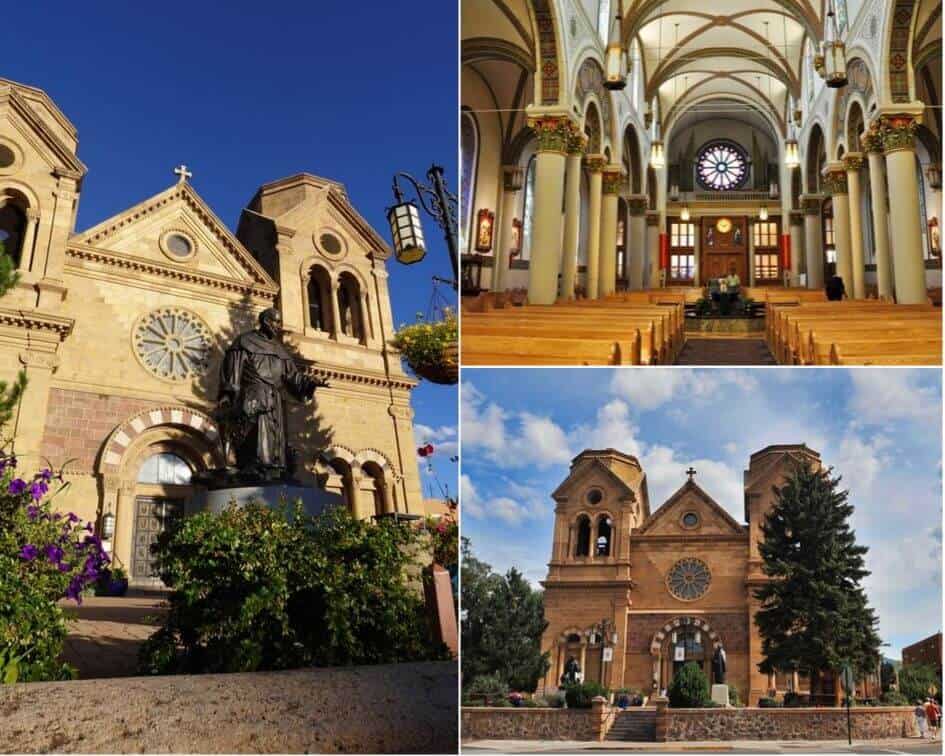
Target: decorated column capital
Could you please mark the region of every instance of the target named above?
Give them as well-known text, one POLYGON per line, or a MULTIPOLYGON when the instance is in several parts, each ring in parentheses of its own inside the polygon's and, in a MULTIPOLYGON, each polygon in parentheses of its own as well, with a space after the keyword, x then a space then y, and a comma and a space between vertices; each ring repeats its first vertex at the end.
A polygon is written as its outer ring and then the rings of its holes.
POLYGON ((588 139, 586 135, 578 130, 574 130, 568 140, 567 151, 569 155, 577 155, 579 156, 584 154, 588 145, 588 139))
POLYGON ((884 150, 884 139, 878 122, 874 121, 867 130, 860 136, 860 142, 863 152, 867 153, 882 153, 884 150))
POLYGON ((803 225, 805 212, 801 210, 792 210, 789 214, 789 222, 791 226, 798 225, 803 225))
POLYGON ((613 165, 609 165, 603 169, 602 180, 602 193, 606 195, 617 195, 625 184, 626 180, 626 174, 624 174, 620 166, 613 165))
POLYGON ((644 194, 630 194, 626 199, 629 215, 636 217, 642 216, 646 214, 648 207, 648 197, 644 194))
POLYGON ((659 212, 651 211, 646 212, 646 222, 648 226, 658 227, 660 224, 660 216, 659 212))
POLYGON ((802 194, 799 198, 804 215, 812 215, 816 216, 820 215, 825 197, 820 194, 802 194))
POLYGON ((844 167, 847 171, 859 171, 864 162, 864 157, 862 153, 854 152, 850 152, 845 154, 842 160, 844 167))
POLYGON ((881 114, 879 129, 883 139, 884 152, 888 154, 902 150, 914 150, 916 133, 919 123, 914 115, 907 113, 900 113, 896 114, 881 114))
POLYGON ((503 187, 505 191, 515 192, 522 189, 524 182, 524 170, 522 166, 516 164, 514 165, 506 165, 502 167, 503 175, 503 187))
POLYGON ((564 154, 568 153, 571 140, 575 133, 579 133, 573 121, 567 116, 544 115, 528 118, 528 126, 535 132, 538 145, 538 152, 550 152, 564 154))
POLYGON ((822 173, 823 179, 823 189, 830 195, 844 195, 848 194, 847 178, 845 168, 842 162, 832 162, 827 164, 822 173))
POLYGON ((598 154, 589 154, 584 157, 584 164, 588 171, 592 173, 598 173, 602 172, 607 164, 607 160, 605 156, 598 154))

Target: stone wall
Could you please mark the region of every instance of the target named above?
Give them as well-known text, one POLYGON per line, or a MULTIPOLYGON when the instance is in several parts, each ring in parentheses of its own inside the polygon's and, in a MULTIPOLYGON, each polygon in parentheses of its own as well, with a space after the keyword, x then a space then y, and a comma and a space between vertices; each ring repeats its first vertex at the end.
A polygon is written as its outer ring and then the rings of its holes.
MULTIPOLYGON (((791 708, 783 709, 735 708, 731 709, 666 709, 665 714, 657 718, 657 739, 668 741, 748 740, 787 740, 794 739, 827 740, 847 738, 847 712, 841 708, 791 708)), ((918 734, 911 707, 861 707, 851 709, 852 737, 858 740, 907 737, 918 734)))
POLYGON ((594 741, 599 739, 599 715, 590 709, 527 708, 463 707, 461 732, 463 740, 497 739, 506 740, 561 740, 594 741))

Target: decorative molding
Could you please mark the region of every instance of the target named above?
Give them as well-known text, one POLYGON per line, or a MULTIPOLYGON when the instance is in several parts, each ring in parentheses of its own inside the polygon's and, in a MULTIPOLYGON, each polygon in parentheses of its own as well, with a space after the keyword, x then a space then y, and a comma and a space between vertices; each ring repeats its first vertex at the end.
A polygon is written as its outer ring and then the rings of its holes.
POLYGON ((0 307, 0 327, 4 326, 29 330, 48 331, 57 334, 60 338, 64 338, 70 334, 73 328, 75 321, 71 319, 39 312, 4 307, 0 307))
POLYGON ((914 115, 904 114, 883 114, 880 119, 880 131, 882 135, 885 155, 902 150, 914 150, 916 134, 918 127, 918 123, 914 115))
POLYGON ((181 405, 167 405, 159 407, 142 410, 129 418, 114 429, 105 442, 102 454, 97 466, 100 473, 117 472, 120 468, 125 454, 138 437, 153 428, 164 425, 183 427, 204 437, 211 449, 216 448, 220 435, 215 423, 210 416, 198 410, 181 405))
POLYGON ((572 120, 566 116, 539 116, 528 119, 528 125, 535 133, 538 144, 537 152, 553 152, 567 155, 570 141, 573 135, 577 130, 572 120))
POLYGON ((915 0, 896 0, 891 16, 891 26, 888 57, 890 98, 895 103, 906 103, 911 100, 909 82, 909 47, 913 13, 915 5, 915 0))
POLYGON ((822 187, 826 193, 832 196, 848 194, 848 189, 846 172, 842 168, 836 169, 826 169, 823 173, 823 178, 822 187))
POLYGON ((864 156, 860 153, 852 153, 852 152, 844 155, 842 160, 845 170, 855 172, 860 170, 864 163, 864 156))
POLYGON ((560 95, 560 67, 558 59, 556 26, 551 0, 533 0, 532 4, 536 25, 538 30, 540 63, 539 69, 541 80, 541 105, 557 105, 560 95))
MULTIPOLYGON (((596 96, 599 103, 604 132, 601 140, 603 144, 604 135, 612 139, 614 134, 612 104, 609 90, 604 87, 605 74, 599 62, 593 58, 589 57, 582 62, 577 72, 574 96, 574 101, 584 110, 586 106, 588 95, 592 93, 596 96)), ((597 148, 602 149, 602 144, 597 148)))

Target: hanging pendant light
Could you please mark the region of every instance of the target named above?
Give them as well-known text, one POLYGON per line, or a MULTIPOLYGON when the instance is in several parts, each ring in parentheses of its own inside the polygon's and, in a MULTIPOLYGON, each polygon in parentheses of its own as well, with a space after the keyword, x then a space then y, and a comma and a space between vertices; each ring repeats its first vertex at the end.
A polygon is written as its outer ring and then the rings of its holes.
POLYGON ((777 199, 779 192, 778 186, 776 182, 772 181, 769 187, 769 197, 772 199, 777 199))
POLYGON ((793 139, 788 139, 785 144, 785 165, 789 168, 797 168, 800 164, 799 151, 797 141, 793 139))
POLYGON ((826 86, 832 88, 841 88, 847 85, 848 81, 846 69, 845 46, 841 40, 836 20, 833 3, 831 2, 828 8, 828 16, 827 31, 833 31, 832 39, 825 39, 821 46, 821 56, 823 60, 823 71, 822 75, 825 80, 826 86))
POLYGON ((608 42, 605 58, 605 74, 604 87, 610 90, 623 90, 627 83, 627 55, 622 43, 622 13, 621 4, 617 2, 617 13, 611 22, 610 26, 608 42))
POLYGON ((660 140, 654 140, 651 144, 650 161, 651 165, 655 168, 662 169, 665 165, 665 155, 663 142, 660 140))
POLYGON ((768 213, 768 209, 766 205, 762 205, 759 211, 759 217, 761 221, 767 221, 769 216, 768 213))
POLYGON ((671 201, 678 201, 680 192, 679 191, 679 187, 677 183, 673 183, 670 187, 669 192, 669 197, 671 201))
POLYGON ((680 212, 680 218, 682 222, 689 222, 690 218, 690 210, 688 205, 683 205, 683 206, 680 212))

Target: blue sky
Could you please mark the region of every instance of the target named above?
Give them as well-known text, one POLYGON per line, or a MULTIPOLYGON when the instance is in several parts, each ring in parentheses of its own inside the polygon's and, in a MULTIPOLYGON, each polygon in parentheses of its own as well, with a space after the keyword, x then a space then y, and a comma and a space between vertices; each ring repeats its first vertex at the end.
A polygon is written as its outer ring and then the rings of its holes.
POLYGON ((474 553, 500 571, 516 565, 534 584, 545 577, 553 524, 552 492, 566 476, 570 460, 583 449, 613 447, 638 456, 648 477, 651 508, 655 511, 686 479, 684 472, 691 463, 698 470, 697 482, 739 521, 743 522, 742 473, 752 452, 774 443, 806 443, 840 474, 856 508, 852 521, 859 541, 870 547, 866 564, 873 573, 865 582, 872 605, 878 610, 885 654, 899 659, 902 647, 942 629, 941 380, 940 370, 864 369, 620 369, 463 370, 462 403, 462 533, 472 541, 474 553))
MULTIPOLYGON (((448 183, 455 191, 457 155, 457 4, 435 0, 410 3, 294 2, 164 2, 158 10, 116 0, 84 3, 12 3, 5 8, 0 30, 0 76, 43 88, 79 129, 79 156, 89 168, 80 202, 78 228, 85 229, 166 188, 174 181, 173 167, 184 162, 194 171, 193 186, 231 229, 259 185, 303 170, 343 182, 354 204, 386 240, 389 236, 384 210, 392 202, 391 177, 399 169, 421 177, 433 161, 446 166, 448 183)), ((392 261, 388 265, 396 324, 412 322, 417 311, 427 311, 434 274, 452 275, 439 229, 428 219, 424 220, 430 248, 426 260, 409 268, 392 261)), ((456 391, 423 383, 414 394, 418 443, 430 439, 437 447, 435 463, 440 478, 455 492, 456 465, 447 460, 456 443, 456 391)))

